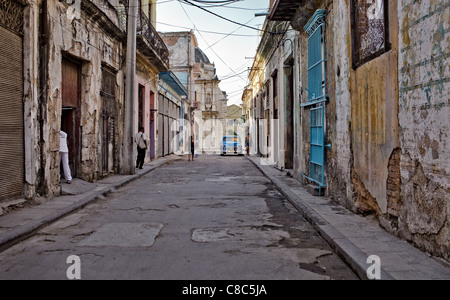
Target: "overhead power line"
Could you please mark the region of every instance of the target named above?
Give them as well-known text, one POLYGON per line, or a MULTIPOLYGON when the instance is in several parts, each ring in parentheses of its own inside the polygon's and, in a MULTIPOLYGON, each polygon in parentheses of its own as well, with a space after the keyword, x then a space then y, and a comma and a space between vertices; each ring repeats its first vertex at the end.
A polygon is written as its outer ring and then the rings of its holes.
MULTIPOLYGON (((253 34, 245 34, 227 33, 222 32, 208 31, 204 30, 196 29, 197 31, 205 33, 213 34, 230 36, 247 37, 255 37, 255 35, 253 34)), ((162 22, 157 22, 155 23, 167 26, 174 27, 191 30, 192 28, 184 26, 175 25, 162 22)))
POLYGON ((240 23, 222 16, 204 8, 204 7, 198 5, 188 0, 177 0, 180 2, 185 3, 198 8, 207 12, 215 16, 225 20, 232 23, 251 29, 261 32, 263 32, 271 34, 279 34, 277 33, 271 32, 254 27, 244 24, 240 23))

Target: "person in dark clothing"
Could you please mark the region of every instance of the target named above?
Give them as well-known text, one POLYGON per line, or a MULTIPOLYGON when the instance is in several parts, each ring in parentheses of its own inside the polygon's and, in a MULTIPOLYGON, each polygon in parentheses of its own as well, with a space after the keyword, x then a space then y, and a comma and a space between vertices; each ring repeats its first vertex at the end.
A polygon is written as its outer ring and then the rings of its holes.
POLYGON ((195 151, 195 147, 194 136, 191 136, 190 142, 190 146, 189 159, 188 158, 189 162, 191 159, 191 155, 192 157, 192 161, 194 161, 195 151))
POLYGON ((249 155, 250 151, 250 134, 248 133, 245 140, 246 153, 248 157, 250 154, 249 155))
POLYGON ((143 169, 143 165, 145 160, 145 156, 147 147, 147 138, 144 132, 144 127, 140 126, 139 131, 135 136, 135 141, 137 148, 138 155, 137 156, 136 164, 136 168, 143 169))

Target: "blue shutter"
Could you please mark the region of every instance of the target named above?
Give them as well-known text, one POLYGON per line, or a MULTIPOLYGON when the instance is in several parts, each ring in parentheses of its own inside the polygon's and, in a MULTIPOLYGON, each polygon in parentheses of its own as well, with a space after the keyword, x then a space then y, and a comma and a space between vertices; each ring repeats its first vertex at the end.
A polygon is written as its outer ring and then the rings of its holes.
POLYGON ((319 194, 321 193, 321 189, 326 187, 324 174, 325 170, 325 129, 324 125, 325 115, 325 101, 327 101, 326 88, 326 67, 324 38, 325 10, 318 10, 304 28, 308 35, 308 101, 300 106, 310 108, 310 162, 309 175, 304 174, 301 176, 319 184, 319 194))
POLYGON ((325 186, 324 179, 325 157, 325 151, 324 114, 324 106, 320 106, 310 110, 310 173, 309 177, 321 186, 325 186))
POLYGON ((301 105, 304 106, 310 106, 327 100, 327 96, 325 90, 326 83, 325 68, 326 59, 325 58, 324 35, 325 10, 317 10, 313 16, 304 28, 308 35, 308 89, 307 87, 308 95, 308 102, 301 105))

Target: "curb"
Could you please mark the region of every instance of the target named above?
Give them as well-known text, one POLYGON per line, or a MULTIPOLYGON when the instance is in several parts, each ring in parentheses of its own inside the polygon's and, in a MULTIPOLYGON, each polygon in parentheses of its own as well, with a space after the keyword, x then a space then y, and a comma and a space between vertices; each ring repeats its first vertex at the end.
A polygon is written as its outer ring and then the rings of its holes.
MULTIPOLYGON (((277 189, 300 213, 318 232, 320 235, 356 274, 361 280, 368 280, 367 273, 367 263, 366 265, 367 255, 344 236, 333 226, 328 222, 298 196, 285 184, 264 170, 265 169, 251 158, 247 157, 274 185, 277 189)), ((393 280, 395 279, 382 268, 381 269, 381 277, 384 280, 393 280)))
POLYGON ((32 236, 40 230, 66 216, 79 210, 101 198, 105 197, 116 190, 136 180, 141 178, 149 173, 171 161, 179 160, 179 157, 158 162, 154 165, 140 173, 132 175, 129 177, 107 186, 100 190, 96 190, 88 192, 87 195, 80 200, 68 206, 51 213, 40 219, 29 222, 24 225, 15 228, 1 235, 0 236, 0 252, 5 250, 32 236))

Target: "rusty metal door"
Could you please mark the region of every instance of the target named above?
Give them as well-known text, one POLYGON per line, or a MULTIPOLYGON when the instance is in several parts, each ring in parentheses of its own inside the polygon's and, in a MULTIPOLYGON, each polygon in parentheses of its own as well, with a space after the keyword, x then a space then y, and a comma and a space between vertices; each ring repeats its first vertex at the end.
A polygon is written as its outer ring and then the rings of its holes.
POLYGON ((80 110, 79 108, 80 104, 81 90, 80 85, 81 71, 80 64, 68 58, 63 58, 62 63, 62 107, 61 130, 67 133, 68 135, 67 139, 69 152, 69 164, 73 177, 76 177, 78 168, 80 164, 81 153, 80 148, 81 143, 80 120, 80 110))
POLYGON ((8 198, 17 197, 21 196, 24 179, 24 124, 23 101, 23 67, 22 44, 22 36, 0 26, 0 114, 0 200, 8 198))

